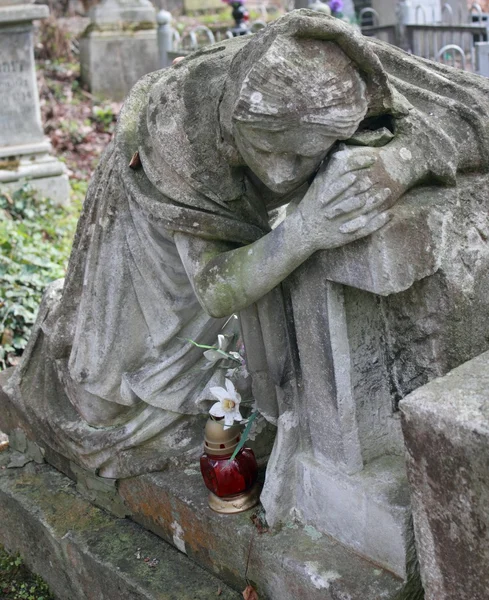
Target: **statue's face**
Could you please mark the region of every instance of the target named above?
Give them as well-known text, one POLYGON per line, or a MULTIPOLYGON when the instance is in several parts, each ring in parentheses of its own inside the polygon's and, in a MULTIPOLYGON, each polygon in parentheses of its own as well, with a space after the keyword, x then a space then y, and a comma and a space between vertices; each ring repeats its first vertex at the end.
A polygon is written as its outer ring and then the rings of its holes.
POLYGON ((257 128, 242 122, 236 122, 235 127, 235 139, 237 147, 244 161, 248 166, 270 190, 282 194, 289 193, 304 183, 317 169, 324 158, 337 140, 328 134, 327 129, 309 124, 301 124, 292 126, 283 131, 273 131, 257 128))

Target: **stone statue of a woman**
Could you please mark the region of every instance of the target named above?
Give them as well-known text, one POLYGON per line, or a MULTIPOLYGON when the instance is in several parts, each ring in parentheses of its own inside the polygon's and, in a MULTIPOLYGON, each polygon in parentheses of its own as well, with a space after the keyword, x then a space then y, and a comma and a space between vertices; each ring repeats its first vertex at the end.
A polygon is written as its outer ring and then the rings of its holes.
MULTIPOLYGON (((488 84, 484 79, 412 57, 386 44, 365 38, 340 20, 303 10, 292 12, 254 36, 245 36, 206 48, 170 68, 144 77, 133 89, 124 106, 113 142, 105 153, 91 183, 78 229, 64 286, 49 289, 23 360, 10 382, 10 394, 38 442, 104 477, 123 477, 165 468, 174 457, 193 457, 202 443, 202 415, 208 409, 209 389, 222 372, 200 369, 203 352, 187 340, 213 345, 228 316, 245 310, 254 314, 252 339, 260 334, 259 306, 288 275, 315 252, 348 244, 381 228, 389 221, 387 209, 411 187, 429 180, 452 186, 459 170, 488 168, 488 84), (289 209, 280 224, 271 229, 269 212, 288 203, 289 209)), ((277 397, 257 398, 260 411, 273 423, 281 413, 277 397)))

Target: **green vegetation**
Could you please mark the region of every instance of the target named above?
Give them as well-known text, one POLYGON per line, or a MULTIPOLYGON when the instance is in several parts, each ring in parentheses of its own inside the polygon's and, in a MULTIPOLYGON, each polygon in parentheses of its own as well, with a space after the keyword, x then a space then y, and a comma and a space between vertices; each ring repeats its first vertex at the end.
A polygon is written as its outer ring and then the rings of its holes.
POLYGON ((45 582, 38 576, 30 573, 19 556, 15 556, 9 555, 0 545, 0 598, 3 600, 55 600, 45 582))
POLYGON ((104 131, 109 133, 113 133, 117 117, 112 107, 109 103, 101 106, 93 106, 93 121, 100 126, 101 131, 104 131))
POLYGON ((26 345, 44 290, 49 283, 64 276, 81 203, 80 198, 86 190, 86 182, 76 182, 71 206, 67 207, 59 207, 51 201, 37 196, 28 185, 11 194, 6 192, 0 193, 0 370, 16 364, 26 345))

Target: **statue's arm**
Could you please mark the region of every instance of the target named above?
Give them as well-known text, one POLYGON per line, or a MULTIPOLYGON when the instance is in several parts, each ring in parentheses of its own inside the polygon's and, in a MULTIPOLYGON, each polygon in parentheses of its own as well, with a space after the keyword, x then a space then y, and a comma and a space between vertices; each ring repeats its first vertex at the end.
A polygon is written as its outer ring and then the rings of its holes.
POLYGON ((316 250, 304 232, 304 224, 299 213, 297 212, 286 219, 274 230, 250 245, 237 248, 225 243, 208 241, 188 234, 176 233, 174 238, 187 273, 193 285, 196 295, 206 312, 216 318, 230 315, 248 306, 266 294, 283 280, 316 250))
POLYGON ((339 247, 370 234, 384 225, 390 218, 383 210, 382 202, 378 202, 375 206, 358 206, 357 198, 363 198, 362 185, 360 173, 371 165, 371 159, 363 156, 356 157, 354 172, 338 175, 338 162, 333 161, 318 175, 300 204, 278 227, 255 242, 243 247, 237 247, 223 242, 209 241, 184 233, 175 233, 174 237, 180 256, 200 303, 211 316, 222 317, 235 313, 255 302, 279 284, 293 271, 317 250, 339 247))

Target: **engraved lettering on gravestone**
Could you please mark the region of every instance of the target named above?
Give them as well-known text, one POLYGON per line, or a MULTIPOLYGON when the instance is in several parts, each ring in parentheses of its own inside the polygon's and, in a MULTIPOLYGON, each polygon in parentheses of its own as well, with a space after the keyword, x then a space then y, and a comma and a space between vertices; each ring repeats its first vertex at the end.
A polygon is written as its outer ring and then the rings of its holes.
POLYGON ((17 61, 13 60, 11 61, 6 61, 2 63, 0 71, 4 73, 21 72, 25 70, 26 65, 25 61, 17 61))
POLYGON ((31 37, 27 31, 22 33, 4 34, 0 39, 0 53, 3 59, 0 63, 0 145, 14 145, 33 142, 42 139, 42 131, 40 122, 34 66, 30 50, 31 37))

